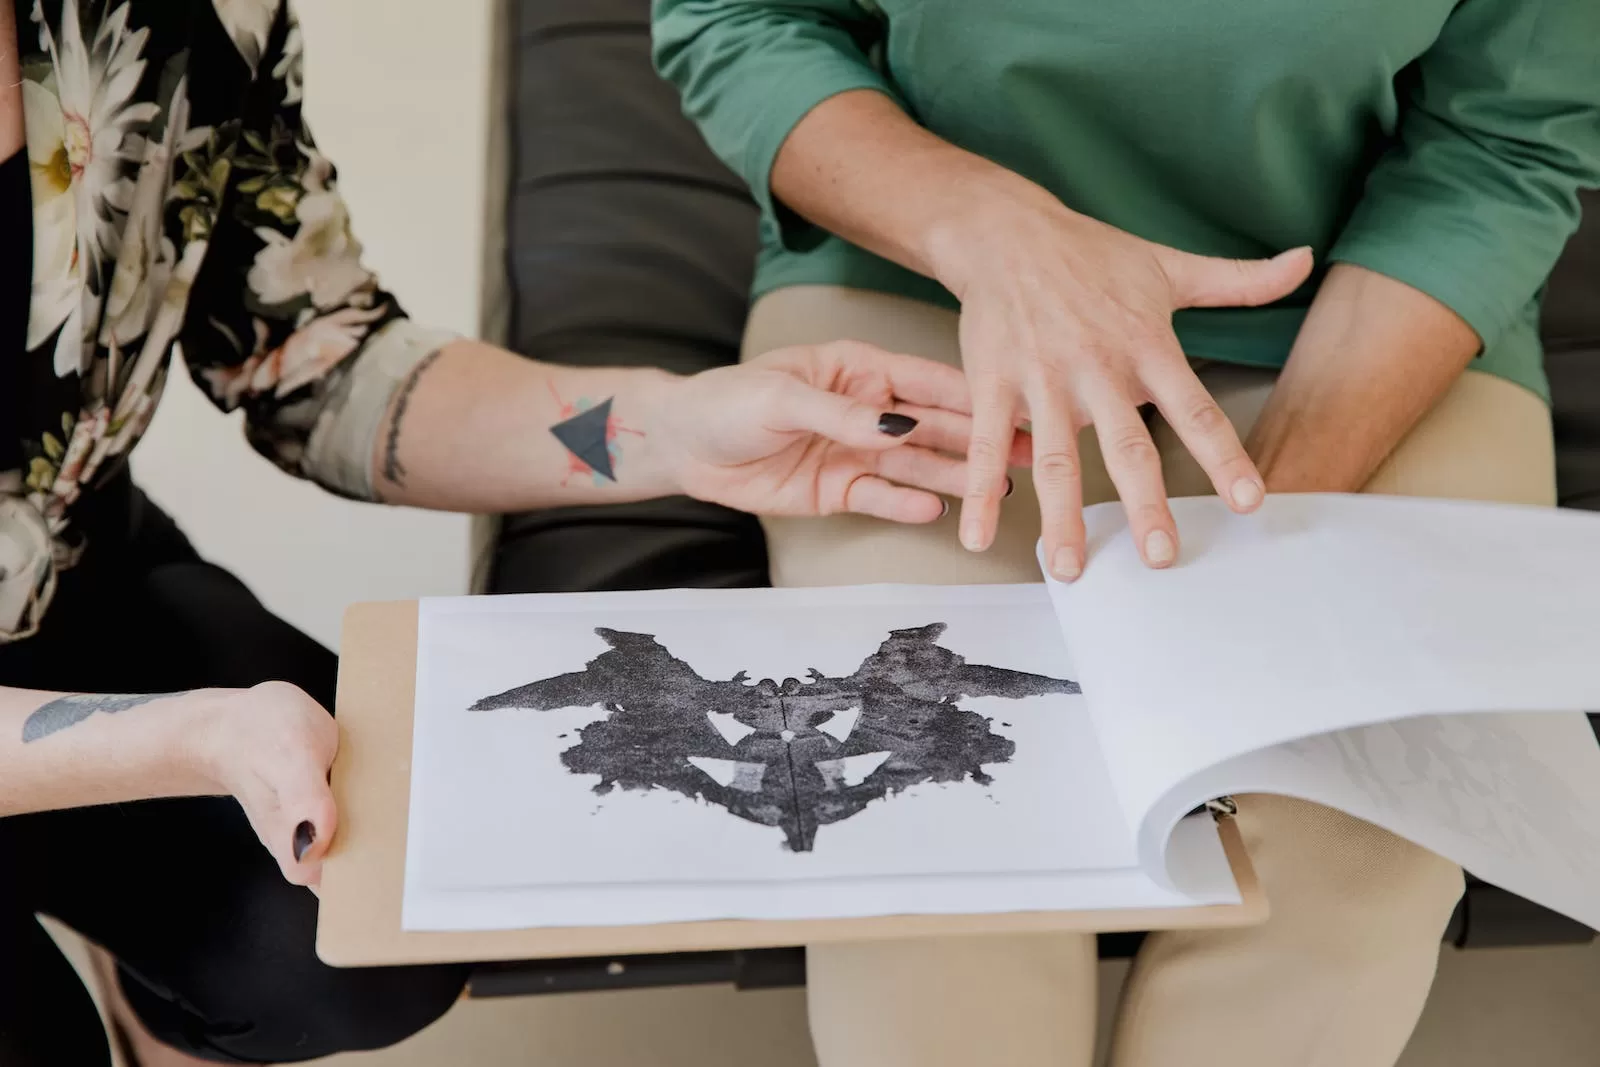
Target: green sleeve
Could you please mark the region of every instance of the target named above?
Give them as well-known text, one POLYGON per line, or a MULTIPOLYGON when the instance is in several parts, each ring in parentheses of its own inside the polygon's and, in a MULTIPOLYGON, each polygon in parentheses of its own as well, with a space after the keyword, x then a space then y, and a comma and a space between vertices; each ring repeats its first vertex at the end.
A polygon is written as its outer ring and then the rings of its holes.
POLYGON ((685 114, 698 124, 713 151, 748 184, 767 221, 789 248, 803 251, 823 235, 774 202, 770 187, 770 171, 781 144, 805 115, 823 101, 846 90, 871 89, 895 96, 869 56, 881 39, 882 22, 856 0, 652 0, 653 57, 659 72, 679 89, 685 114))
POLYGON ((1407 74, 1398 137, 1371 174, 1362 196, 1329 257, 1394 277, 1436 298, 1458 313, 1488 348, 1537 296, 1579 220, 1578 189, 1600 183, 1600 0, 1462 0, 1432 47, 1407 74))

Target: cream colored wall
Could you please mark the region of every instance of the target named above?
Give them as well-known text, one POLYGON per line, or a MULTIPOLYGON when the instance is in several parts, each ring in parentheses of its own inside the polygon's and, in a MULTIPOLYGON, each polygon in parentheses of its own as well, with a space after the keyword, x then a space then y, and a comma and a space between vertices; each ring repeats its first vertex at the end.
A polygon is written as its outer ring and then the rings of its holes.
MULTIPOLYGON (((475 335, 482 317, 485 167, 491 110, 489 89, 493 0, 316 0, 297 4, 307 46, 307 110, 320 146, 335 161, 368 261, 416 319, 475 335)), ((351 602, 464 591, 469 568, 467 518, 343 502, 279 473, 245 444, 237 418, 219 415, 176 367, 166 398, 132 465, 145 490, 176 516, 204 555, 235 570, 269 606, 335 648, 342 610, 351 602)))

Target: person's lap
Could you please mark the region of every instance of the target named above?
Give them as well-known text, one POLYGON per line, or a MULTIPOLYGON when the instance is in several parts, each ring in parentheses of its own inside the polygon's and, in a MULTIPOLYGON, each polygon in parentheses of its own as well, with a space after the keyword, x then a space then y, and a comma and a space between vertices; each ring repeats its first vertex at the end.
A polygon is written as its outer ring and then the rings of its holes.
MULTIPOLYGON (((223 797, 162 800, 0 819, 0 852, 7 860, 0 882, 0 1061, 11 1067, 105 1063, 104 1041, 92 1003, 31 913, 49 913, 116 956, 128 1001, 156 1036, 194 1055, 251 1062, 285 1062, 394 1043, 437 1018, 456 1000, 466 977, 461 967, 334 970, 313 954, 316 902, 310 892, 286 883, 233 799, 223 797)), ((24 687, 112 692, 165 692, 290 680, 331 709, 337 666, 333 654, 268 611, 234 576, 200 559, 165 516, 150 509, 131 543, 110 545, 95 566, 67 574, 45 630, 34 640, 0 648, 0 683, 24 687), (139 627, 111 626, 131 613, 141 616, 139 627)))
MULTIPOLYGON (((1244 797, 1238 818, 1274 908, 1273 920, 1249 931, 1154 935, 1148 939, 1123 997, 1114 1045, 1117 1065, 1335 1063, 1357 1067, 1392 1062, 1413 1026, 1431 980, 1438 942, 1462 887, 1457 866, 1343 813, 1286 798, 1244 797)), ((1017 1064, 1086 1065, 1092 1050, 1092 1009, 1042 1010, 1041 999, 1094 1005, 1093 950, 1080 935, 1058 935, 1009 952, 1002 944, 954 943, 937 950, 915 945, 812 948, 809 955, 812 1026, 824 1066, 964 1063, 982 1052, 963 1035, 1005 1033, 1017 1064), (983 1021, 960 1009, 972 976, 981 975, 983 1021), (895 1005, 915 1005, 915 1022, 895 1005)), ((1038 505, 1025 472, 1016 472, 1017 491, 1005 503, 999 536, 990 552, 974 556, 958 546, 954 514, 926 527, 902 528, 854 517, 765 520, 773 582, 778 585, 819 585, 877 581, 944 583, 1037 581, 1038 505)), ((1553 504, 1554 468, 1548 413, 1539 398, 1499 379, 1468 372, 1385 463, 1366 491, 1553 504)), ((955 313, 894 296, 821 286, 781 290, 756 302, 746 330, 745 359, 780 345, 853 338, 959 365, 955 313)), ((1275 380, 1271 371, 1209 363, 1198 371, 1243 435, 1254 421, 1275 380)), ((1210 484, 1163 421, 1150 419, 1171 496, 1210 494, 1210 484)), ((1115 499, 1091 431, 1080 443, 1086 504, 1115 499)))

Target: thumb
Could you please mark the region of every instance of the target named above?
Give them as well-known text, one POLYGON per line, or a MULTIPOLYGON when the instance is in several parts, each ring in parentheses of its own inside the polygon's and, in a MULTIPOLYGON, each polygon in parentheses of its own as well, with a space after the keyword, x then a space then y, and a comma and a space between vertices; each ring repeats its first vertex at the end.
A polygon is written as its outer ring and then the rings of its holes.
POLYGON ((879 450, 891 448, 905 441, 918 424, 916 419, 851 397, 825 390, 791 378, 791 385, 778 392, 774 399, 775 409, 767 420, 769 427, 780 432, 810 432, 853 448, 879 450))
POLYGON ((1157 258, 1172 284, 1178 307, 1209 307, 1256 306, 1271 303, 1294 292, 1309 276, 1315 260, 1310 247, 1300 247, 1263 260, 1245 260, 1200 256, 1164 247, 1157 258))
POLYGON ((331 789, 324 779, 306 782, 303 788, 280 798, 282 818, 276 832, 281 841, 274 843, 285 878, 293 884, 315 887, 319 884, 322 864, 331 846, 337 827, 337 810, 331 789))

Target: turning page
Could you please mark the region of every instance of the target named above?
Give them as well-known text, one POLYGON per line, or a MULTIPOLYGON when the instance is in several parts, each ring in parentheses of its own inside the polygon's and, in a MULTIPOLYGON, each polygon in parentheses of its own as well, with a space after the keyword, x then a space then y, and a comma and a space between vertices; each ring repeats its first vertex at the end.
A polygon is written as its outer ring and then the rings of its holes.
POLYGON ((1148 571, 1137 558, 1119 505, 1089 509, 1092 566, 1077 584, 1050 586, 1119 798, 1138 826, 1140 856, 1147 869, 1182 881, 1164 855, 1168 833, 1185 810, 1220 794, 1261 791, 1301 796, 1350 811, 1440 852, 1505 887, 1600 927, 1600 749, 1581 712, 1600 707, 1600 518, 1545 509, 1366 496, 1271 496, 1257 515, 1237 517, 1212 497, 1173 501, 1184 544, 1183 561, 1169 572, 1148 571))

